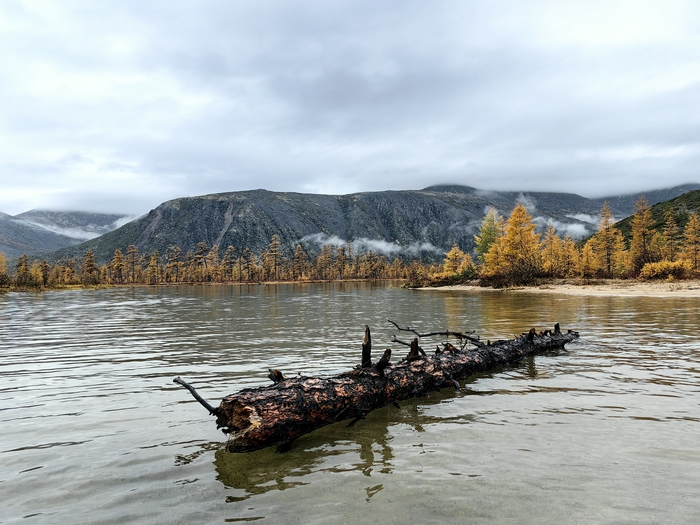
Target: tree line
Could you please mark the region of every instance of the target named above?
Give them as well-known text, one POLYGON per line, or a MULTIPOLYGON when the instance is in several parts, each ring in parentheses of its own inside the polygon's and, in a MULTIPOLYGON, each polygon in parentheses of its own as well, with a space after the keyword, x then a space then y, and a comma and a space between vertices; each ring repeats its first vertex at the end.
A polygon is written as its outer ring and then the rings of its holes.
POLYGON ((442 284, 478 279, 491 286, 524 285, 548 278, 634 278, 647 279, 700 277, 700 218, 696 212, 688 214, 685 226, 680 229, 676 210, 668 211, 662 228, 655 231, 648 201, 643 196, 637 201, 631 221, 631 237, 626 240, 620 230, 614 226, 612 212, 606 202, 600 211, 598 231, 585 242, 576 242, 569 236, 560 237, 550 221, 543 234, 538 233, 533 218, 523 204, 518 204, 506 220, 493 208, 486 214, 475 240, 474 258, 454 244, 440 265, 416 260, 407 263, 398 257, 390 259, 373 251, 356 253, 350 243, 343 246, 323 245, 319 255, 310 257, 300 244, 291 257, 284 256, 279 236, 273 235, 267 249, 258 255, 248 248, 240 250, 230 245, 224 250, 201 242, 185 253, 177 246, 170 246, 163 255, 157 251, 142 255, 133 243, 123 252, 118 248, 108 263, 99 266, 92 251, 88 251, 82 260, 69 259, 50 264, 46 261, 30 260, 26 254, 17 259, 13 276, 8 273, 6 257, 0 251, 0 288, 38 289, 79 285, 89 286, 135 284, 222 283, 396 279, 406 279, 411 285, 442 284))
POLYGON ((475 236, 477 262, 454 245, 446 255, 444 268, 437 274, 423 276, 425 282, 436 282, 478 277, 486 284, 494 286, 534 284, 537 280, 549 278, 600 278, 679 279, 700 277, 700 218, 697 212, 689 213, 684 228, 678 227, 677 210, 668 210, 663 227, 657 231, 652 227, 654 223, 648 201, 642 195, 636 203, 634 214, 631 219, 631 236, 627 241, 620 230, 614 226, 612 211, 606 201, 600 211, 598 231, 585 242, 577 243, 569 236, 559 237, 550 221, 543 235, 537 232, 535 223, 524 204, 517 205, 506 220, 492 208, 482 222, 479 234, 475 236))
POLYGON ((413 266, 420 265, 422 271, 436 271, 433 267, 416 261, 407 265, 398 257, 390 259, 374 251, 357 253, 350 244, 342 246, 323 245, 318 256, 309 256, 301 245, 297 245, 292 257, 284 257, 279 235, 274 234, 267 249, 258 255, 248 248, 239 250, 230 245, 223 251, 216 245, 210 247, 204 242, 198 243, 193 250, 184 251, 179 246, 171 246, 162 255, 158 250, 143 255, 133 243, 124 250, 116 249, 108 264, 98 265, 93 251, 87 251, 82 260, 69 259, 50 264, 46 261, 30 260, 26 253, 16 261, 14 275, 8 275, 6 258, 0 253, 0 286, 22 288, 50 288, 79 285, 90 286, 132 284, 233 283, 299 281, 325 281, 349 279, 373 280, 380 279, 406 279, 411 272, 418 273, 413 266))

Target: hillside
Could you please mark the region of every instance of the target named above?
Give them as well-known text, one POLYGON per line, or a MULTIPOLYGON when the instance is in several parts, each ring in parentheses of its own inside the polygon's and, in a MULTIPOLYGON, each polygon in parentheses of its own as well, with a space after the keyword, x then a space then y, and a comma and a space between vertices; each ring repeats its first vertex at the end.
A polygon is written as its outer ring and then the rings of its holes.
MULTIPOLYGON (((700 213, 700 190, 694 190, 666 201, 651 206, 651 211, 653 219, 652 229, 657 230, 662 229, 665 222, 666 211, 673 210, 675 214, 675 219, 681 231, 685 226, 688 219, 688 215, 693 212, 700 213)), ((627 217, 614 225, 621 230, 626 239, 631 238, 631 224, 632 217, 627 217)))
POLYGON ((80 257, 89 249, 94 251, 98 261, 103 263, 109 260, 117 248, 123 251, 133 243, 141 253, 151 253, 156 249, 162 254, 175 244, 184 251, 191 250, 199 242, 204 242, 209 246, 218 245, 223 252, 230 244, 239 250, 247 247, 257 253, 267 249, 273 234, 279 234, 285 255, 291 255, 297 244, 301 244, 310 254, 318 253, 322 244, 343 244, 350 241, 358 252, 369 249, 389 255, 404 254, 440 259, 454 242, 466 251, 473 248, 473 235, 478 231, 486 209, 492 205, 506 217, 519 200, 525 202, 538 223, 544 226, 550 219, 562 231, 580 237, 592 231, 591 219, 599 213, 599 204, 577 195, 549 193, 487 192, 464 186, 434 186, 418 191, 390 191, 359 193, 347 195, 324 195, 275 192, 260 190, 216 194, 171 200, 162 204, 144 216, 96 239, 57 252, 53 258, 80 257))

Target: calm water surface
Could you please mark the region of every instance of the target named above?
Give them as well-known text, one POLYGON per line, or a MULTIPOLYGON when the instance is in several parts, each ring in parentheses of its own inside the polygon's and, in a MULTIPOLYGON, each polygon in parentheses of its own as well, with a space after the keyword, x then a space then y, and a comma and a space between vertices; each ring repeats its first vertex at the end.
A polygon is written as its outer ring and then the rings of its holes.
POLYGON ((700 299, 577 297, 484 291, 475 293, 409 291, 391 287, 351 283, 330 285, 137 288, 0 295, 0 524, 124 523, 185 524, 247 522, 292 524, 359 523, 523 523, 700 524, 700 299), (298 439, 286 453, 271 448, 246 455, 224 452, 225 436, 215 428, 214 419, 171 379, 180 374, 214 405, 223 396, 241 388, 268 384, 267 368, 278 368, 288 374, 333 375, 359 363, 364 323, 371 325, 376 355, 396 333, 387 318, 425 330, 474 330, 484 338, 506 338, 535 326, 579 329, 583 337, 565 349, 463 381, 462 391, 445 390, 376 411, 352 427, 340 422, 298 439))

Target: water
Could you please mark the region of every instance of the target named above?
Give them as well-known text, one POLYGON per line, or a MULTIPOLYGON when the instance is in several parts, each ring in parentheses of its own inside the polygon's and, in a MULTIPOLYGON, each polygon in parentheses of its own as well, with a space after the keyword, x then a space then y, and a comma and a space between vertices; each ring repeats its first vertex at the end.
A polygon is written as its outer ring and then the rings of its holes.
POLYGON ((529 523, 691 524, 700 523, 700 386, 700 299, 585 297, 494 292, 465 293, 403 290, 393 287, 350 283, 331 285, 131 288, 0 295, 0 523, 159 523, 178 524, 249 522, 292 524, 357 523, 529 523), (271 448, 248 454, 225 453, 225 436, 215 428, 214 419, 171 379, 179 374, 212 403, 241 388, 268 384, 267 368, 277 368, 288 374, 333 375, 359 363, 364 323, 372 326, 375 358, 389 344, 395 331, 386 318, 424 330, 474 330, 484 338, 506 338, 535 326, 544 329, 556 323, 581 331, 582 339, 561 350, 463 381, 460 393, 448 389, 376 411, 352 427, 340 422, 298 439, 286 453, 271 448))

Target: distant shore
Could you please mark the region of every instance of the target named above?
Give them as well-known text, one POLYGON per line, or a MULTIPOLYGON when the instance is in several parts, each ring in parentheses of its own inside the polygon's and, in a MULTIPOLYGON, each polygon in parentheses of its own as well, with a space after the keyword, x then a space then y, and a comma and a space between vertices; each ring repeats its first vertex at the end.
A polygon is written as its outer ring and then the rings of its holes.
POLYGON ((438 287, 426 287, 421 289, 425 290, 446 291, 454 290, 469 291, 500 291, 506 293, 517 293, 521 292, 534 293, 547 293, 588 296, 652 297, 700 297, 700 280, 662 281, 610 280, 612 281, 596 281, 592 283, 563 281, 548 282, 538 286, 516 287, 500 289, 486 288, 474 285, 454 285, 438 287))

